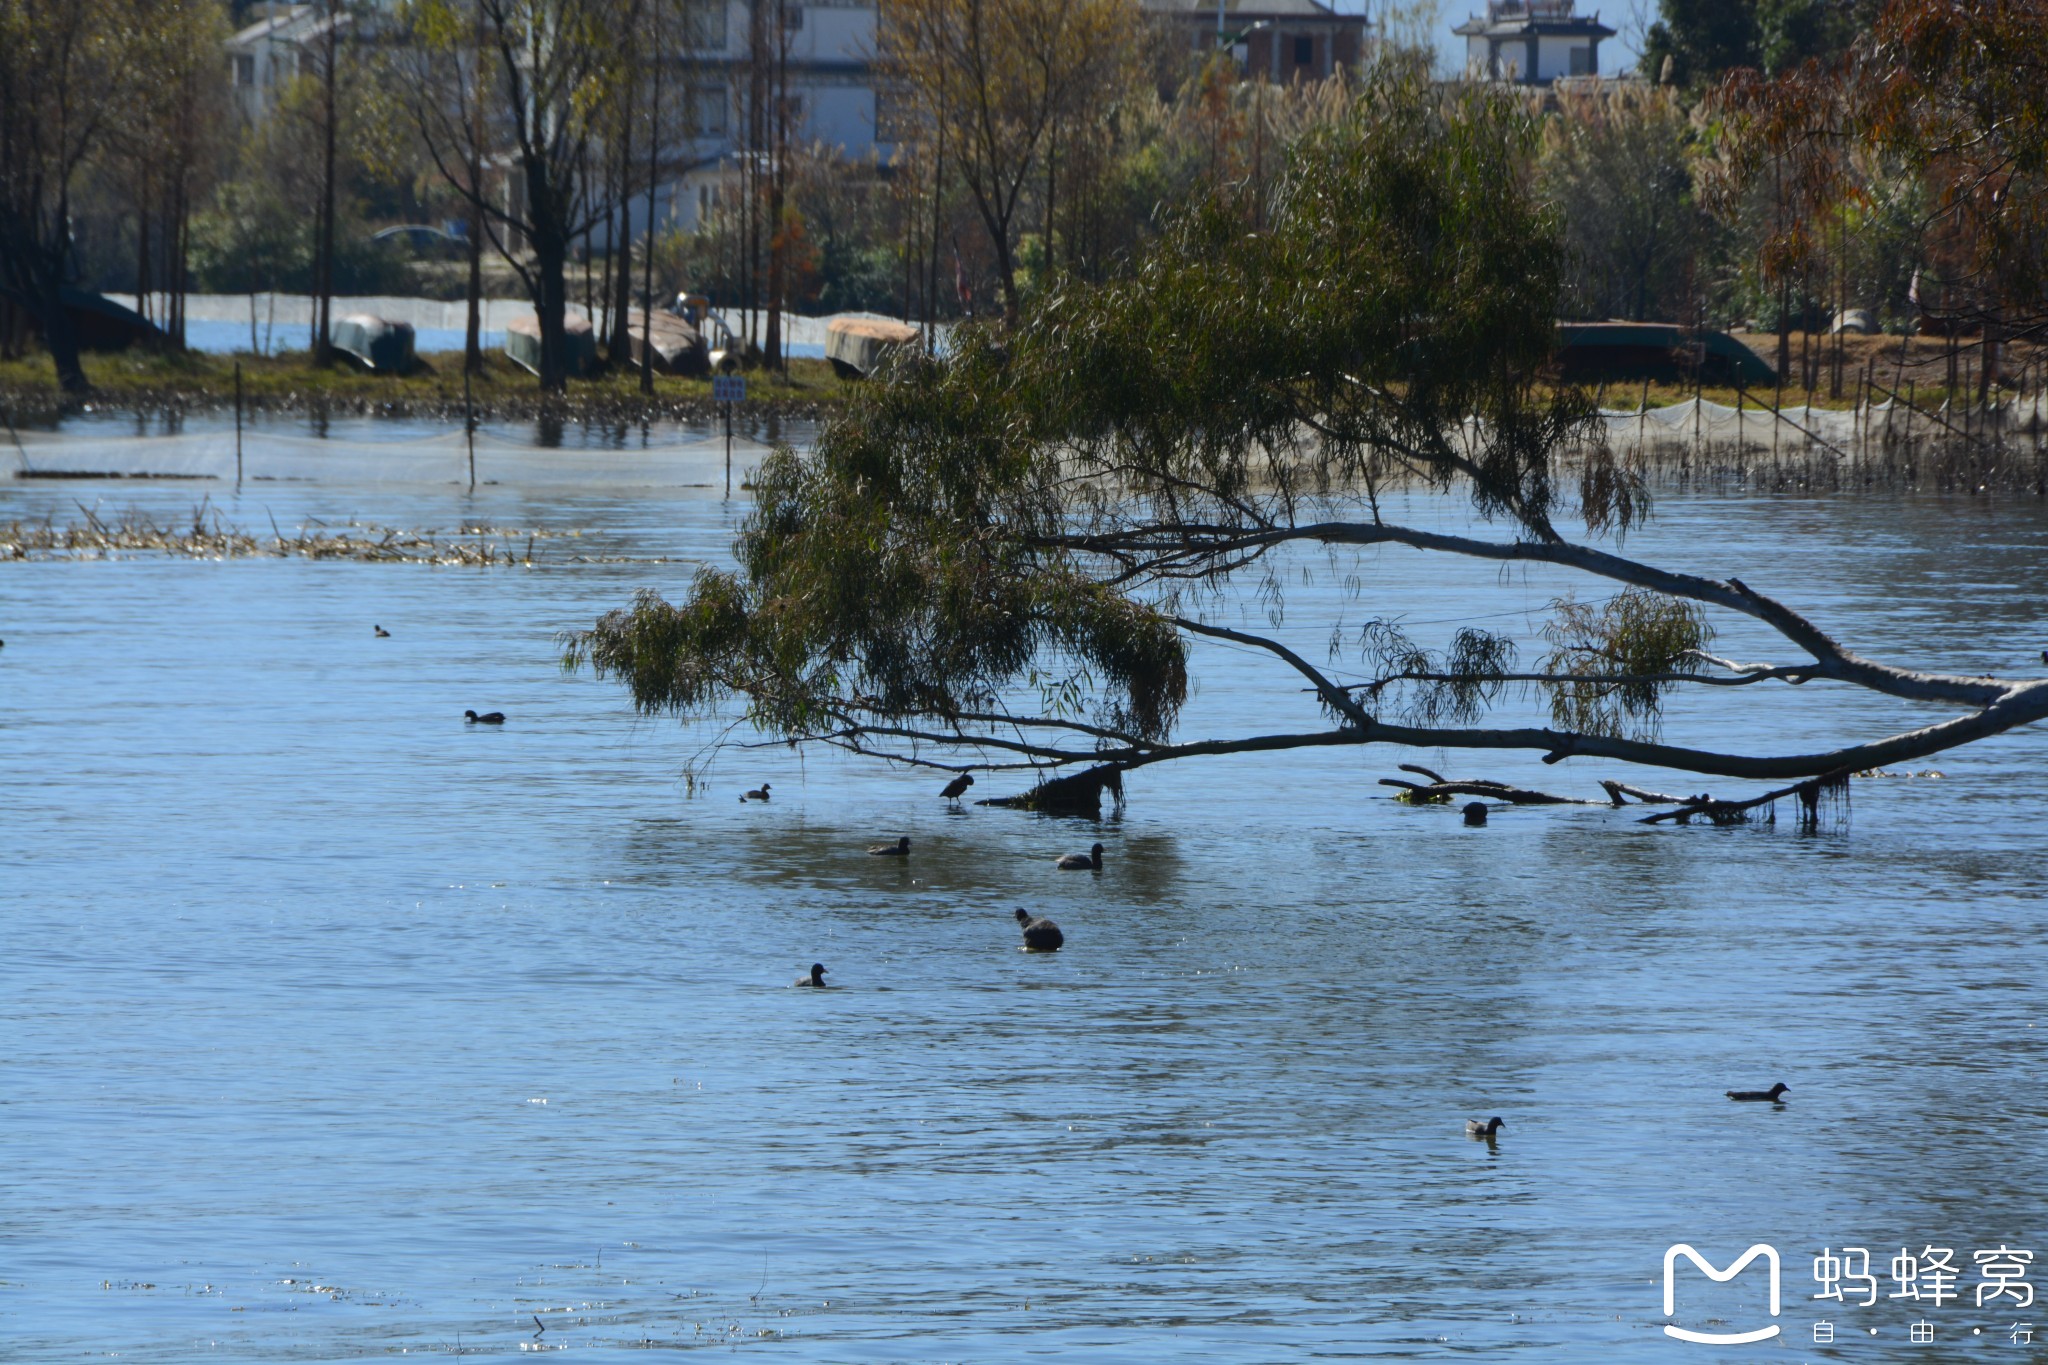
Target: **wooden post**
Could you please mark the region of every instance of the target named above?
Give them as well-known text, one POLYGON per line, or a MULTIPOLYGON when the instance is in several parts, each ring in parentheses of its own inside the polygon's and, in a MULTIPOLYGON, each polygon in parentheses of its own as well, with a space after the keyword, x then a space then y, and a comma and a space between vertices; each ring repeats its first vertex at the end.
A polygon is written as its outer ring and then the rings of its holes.
POLYGON ((1778 457, 1779 450, 1780 430, 1782 423, 1782 401, 1785 379, 1782 365, 1778 373, 1773 403, 1772 454, 1774 465, 1778 457))
POLYGON ((1909 463, 1914 457, 1914 446, 1912 438, 1912 417, 1917 414, 1917 380, 1908 380, 1907 443, 1908 457, 1909 463))
POLYGON ((1696 342, 1695 359, 1695 393, 1694 452, 1696 456, 1700 453, 1702 442, 1702 419, 1705 346, 1703 339, 1696 342))
POLYGON ((473 494, 476 483, 474 438, 476 423, 472 392, 472 378, 470 369, 465 366, 464 377, 465 399, 465 423, 469 484, 469 491, 473 494))
POLYGON ((1643 384, 1639 413, 1637 454, 1639 459, 1643 457, 1646 438, 1646 430, 1648 399, 1650 381, 1646 378, 1643 384))
POLYGON ((241 362, 237 359, 234 370, 235 390, 235 414, 236 466, 237 470, 236 485, 239 491, 243 481, 243 391, 241 362))

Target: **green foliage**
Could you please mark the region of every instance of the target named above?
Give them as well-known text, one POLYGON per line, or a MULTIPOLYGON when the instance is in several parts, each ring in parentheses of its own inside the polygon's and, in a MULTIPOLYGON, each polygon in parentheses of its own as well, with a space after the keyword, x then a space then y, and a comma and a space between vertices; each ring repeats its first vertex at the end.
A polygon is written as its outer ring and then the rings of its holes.
MULTIPOLYGON (((1445 488, 1467 480, 1476 510, 1549 540, 1559 502, 1551 456, 1591 415, 1585 394, 1535 386, 1550 353, 1563 253, 1551 213, 1527 189, 1532 127, 1518 103, 1501 95, 1386 74, 1331 121, 1300 138, 1268 203, 1228 188, 1175 218, 1129 277, 1096 286, 1060 279, 1020 327, 962 327, 947 360, 906 360, 826 426, 809 458, 783 451, 763 464, 732 574, 706 570, 680 605, 646 595, 572 641, 568 659, 622 680, 643 710, 702 715, 737 696, 756 725, 794 739, 922 720, 940 729, 996 710, 1031 681, 1054 684, 1043 704, 1064 725, 1077 713, 1118 741, 1164 737, 1187 696, 1186 645, 1172 618, 1178 588, 1219 584, 1257 557, 1227 550, 1143 563, 1116 547, 1126 534, 1208 542, 1370 503, 1379 482, 1395 476, 1445 488)), ((1467 715, 1485 701, 1511 652, 1494 636, 1462 633, 1445 664, 1482 677, 1424 700, 1439 716, 1467 715)))
POLYGON ((1696 136, 1690 117, 1670 88, 1653 88, 1560 96, 1560 114, 1546 122, 1538 174, 1539 191, 1561 210, 1572 255, 1566 294, 1568 315, 1594 319, 1689 320, 1697 304, 1695 264, 1715 225, 1695 196, 1692 169, 1696 136))
POLYGON ((1645 38, 1640 70, 1652 80, 1659 79, 1669 59, 1672 79, 1682 87, 1715 84, 1731 70, 1748 67, 1775 74, 1809 59, 1829 59, 1844 52, 1880 9, 1879 0, 1660 0, 1661 21, 1652 24, 1645 38))
POLYGON ((1425 726, 1471 724, 1483 716, 1508 683, 1504 675, 1513 669, 1518 654, 1513 641, 1504 636, 1466 627, 1456 632, 1450 650, 1440 654, 1417 645, 1394 623, 1375 619, 1361 631, 1361 654, 1375 672, 1375 682, 1359 692, 1359 700, 1372 715, 1397 714, 1404 723, 1425 726))
MULTIPOLYGON (((211 207, 193 218, 190 263, 196 287, 205 292, 310 292, 315 279, 313 225, 301 206, 256 180, 242 179, 222 185, 211 207)), ((343 205, 338 208, 333 279, 336 293, 359 295, 402 295, 415 292, 415 276, 402 252, 370 241, 371 226, 343 205)))
POLYGON ((1539 669, 1570 680, 1546 683, 1554 726, 1575 733, 1653 739, 1658 732, 1662 699, 1678 678, 1702 675, 1707 667, 1699 654, 1712 639, 1711 629, 1699 605, 1632 587, 1596 606, 1568 596, 1551 602, 1553 615, 1541 632, 1552 647, 1539 669))

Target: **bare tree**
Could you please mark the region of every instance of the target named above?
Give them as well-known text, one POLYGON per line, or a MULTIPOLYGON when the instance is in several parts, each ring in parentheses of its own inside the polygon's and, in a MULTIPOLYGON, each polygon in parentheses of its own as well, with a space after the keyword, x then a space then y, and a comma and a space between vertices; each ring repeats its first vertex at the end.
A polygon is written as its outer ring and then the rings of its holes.
POLYGON ((955 175, 966 188, 984 228, 1002 288, 1006 316, 1018 316, 1016 247, 1019 216, 1050 136, 1059 121, 1095 117, 1111 92, 1129 81, 1139 49, 1137 7, 1129 0, 882 0, 878 60, 888 79, 915 107, 934 141, 944 139, 955 175))
POLYGON ((412 0, 401 12, 409 33, 398 54, 413 121, 441 178, 471 205, 492 245, 520 277, 535 307, 541 338, 540 387, 560 390, 567 378, 567 263, 572 241, 608 216, 612 207, 603 178, 589 176, 590 153, 613 106, 610 96, 624 60, 621 0, 475 0, 474 8, 455 0, 412 0), (472 179, 472 166, 494 172, 502 193, 472 179))
POLYGON ((38 320, 63 392, 82 393, 89 387, 61 293, 71 274, 74 197, 81 175, 107 148, 134 90, 151 75, 135 58, 143 36, 185 17, 177 0, 0 0, 0 283, 38 320))

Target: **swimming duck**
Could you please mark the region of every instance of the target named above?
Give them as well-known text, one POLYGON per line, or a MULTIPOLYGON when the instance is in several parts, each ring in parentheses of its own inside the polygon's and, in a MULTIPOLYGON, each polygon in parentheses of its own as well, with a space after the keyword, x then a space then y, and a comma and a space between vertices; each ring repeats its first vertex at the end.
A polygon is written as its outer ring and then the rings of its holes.
POLYGON ((819 963, 813 963, 807 976, 797 978, 793 984, 797 987, 809 987, 823 989, 828 988, 828 984, 823 978, 827 971, 826 967, 819 963))
POLYGON ((492 712, 480 714, 473 710, 465 710, 466 723, 471 724, 500 725, 505 723, 506 718, 503 712, 492 712))
POLYGON ((1501 1116, 1495 1116, 1486 1121, 1471 1119, 1466 1122, 1465 1129, 1468 1136, 1475 1138, 1483 1138, 1491 1141, 1496 1137, 1497 1133, 1505 1124, 1501 1116))
POLYGON ((1482 802, 1475 801, 1465 805, 1462 809, 1464 823, 1469 826, 1483 826, 1487 823, 1488 815, 1488 807, 1482 802))
POLYGON ((390 633, 379 625, 373 624, 374 638, 390 638, 390 633))
POLYGON ((941 793, 943 798, 955 802, 975 783, 972 775, 963 773, 951 780, 944 788, 941 793))
POLYGON ((1739 1101, 1781 1103, 1781 1098, 1790 1088, 1781 1082, 1775 1084, 1767 1091, 1742 1091, 1732 1090, 1725 1092, 1730 1100, 1739 1101))
POLYGON ((740 798, 741 802, 756 801, 766 802, 770 800, 770 791, 772 784, 764 782, 760 788, 745 791, 740 798))
POLYGON ((1044 917, 1034 918, 1024 909, 1020 908, 1015 911, 1015 916, 1021 927, 1027 951, 1058 951, 1063 945, 1063 934, 1056 922, 1044 917))
POLYGON ((910 840, 908 836, 901 836, 895 845, 883 844, 868 847, 867 853, 872 856, 890 856, 907 857, 910 850, 910 840))
POLYGON ((1098 842, 1093 845, 1089 854, 1067 854, 1056 860, 1057 870, 1101 870, 1104 845, 1098 842))

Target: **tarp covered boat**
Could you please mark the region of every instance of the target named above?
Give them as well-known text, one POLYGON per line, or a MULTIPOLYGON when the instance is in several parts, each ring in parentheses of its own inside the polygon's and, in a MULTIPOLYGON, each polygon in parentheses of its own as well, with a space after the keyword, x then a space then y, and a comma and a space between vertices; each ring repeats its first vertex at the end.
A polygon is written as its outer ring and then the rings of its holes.
POLYGON ((626 314, 626 328, 631 357, 635 365, 641 364, 651 342, 654 369, 662 373, 691 376, 705 374, 710 367, 705 339, 699 330, 684 318, 666 311, 656 311, 651 314, 635 308, 626 314))
POLYGON ((1571 382, 1629 379, 1692 380, 1697 376, 1710 383, 1744 386, 1773 384, 1777 376, 1769 364, 1735 338, 1720 330, 1658 323, 1603 322, 1558 324, 1560 377, 1571 382))
POLYGON ((345 316, 334 324, 331 336, 333 346, 353 357, 369 370, 381 373, 407 374, 419 364, 415 351, 415 330, 409 322, 389 320, 373 314, 358 313, 345 316))
POLYGON ((877 315, 849 314, 831 318, 826 327, 826 356, 841 377, 865 377, 870 375, 895 352, 918 345, 919 332, 916 327, 877 315))
MULTIPOLYGON (((583 377, 595 372, 598 365, 597 343, 590 321, 571 313, 565 319, 565 373, 571 377, 583 377)), ((506 326, 504 350, 513 361, 536 375, 540 374, 541 344, 539 320, 533 313, 513 318, 506 326)))

